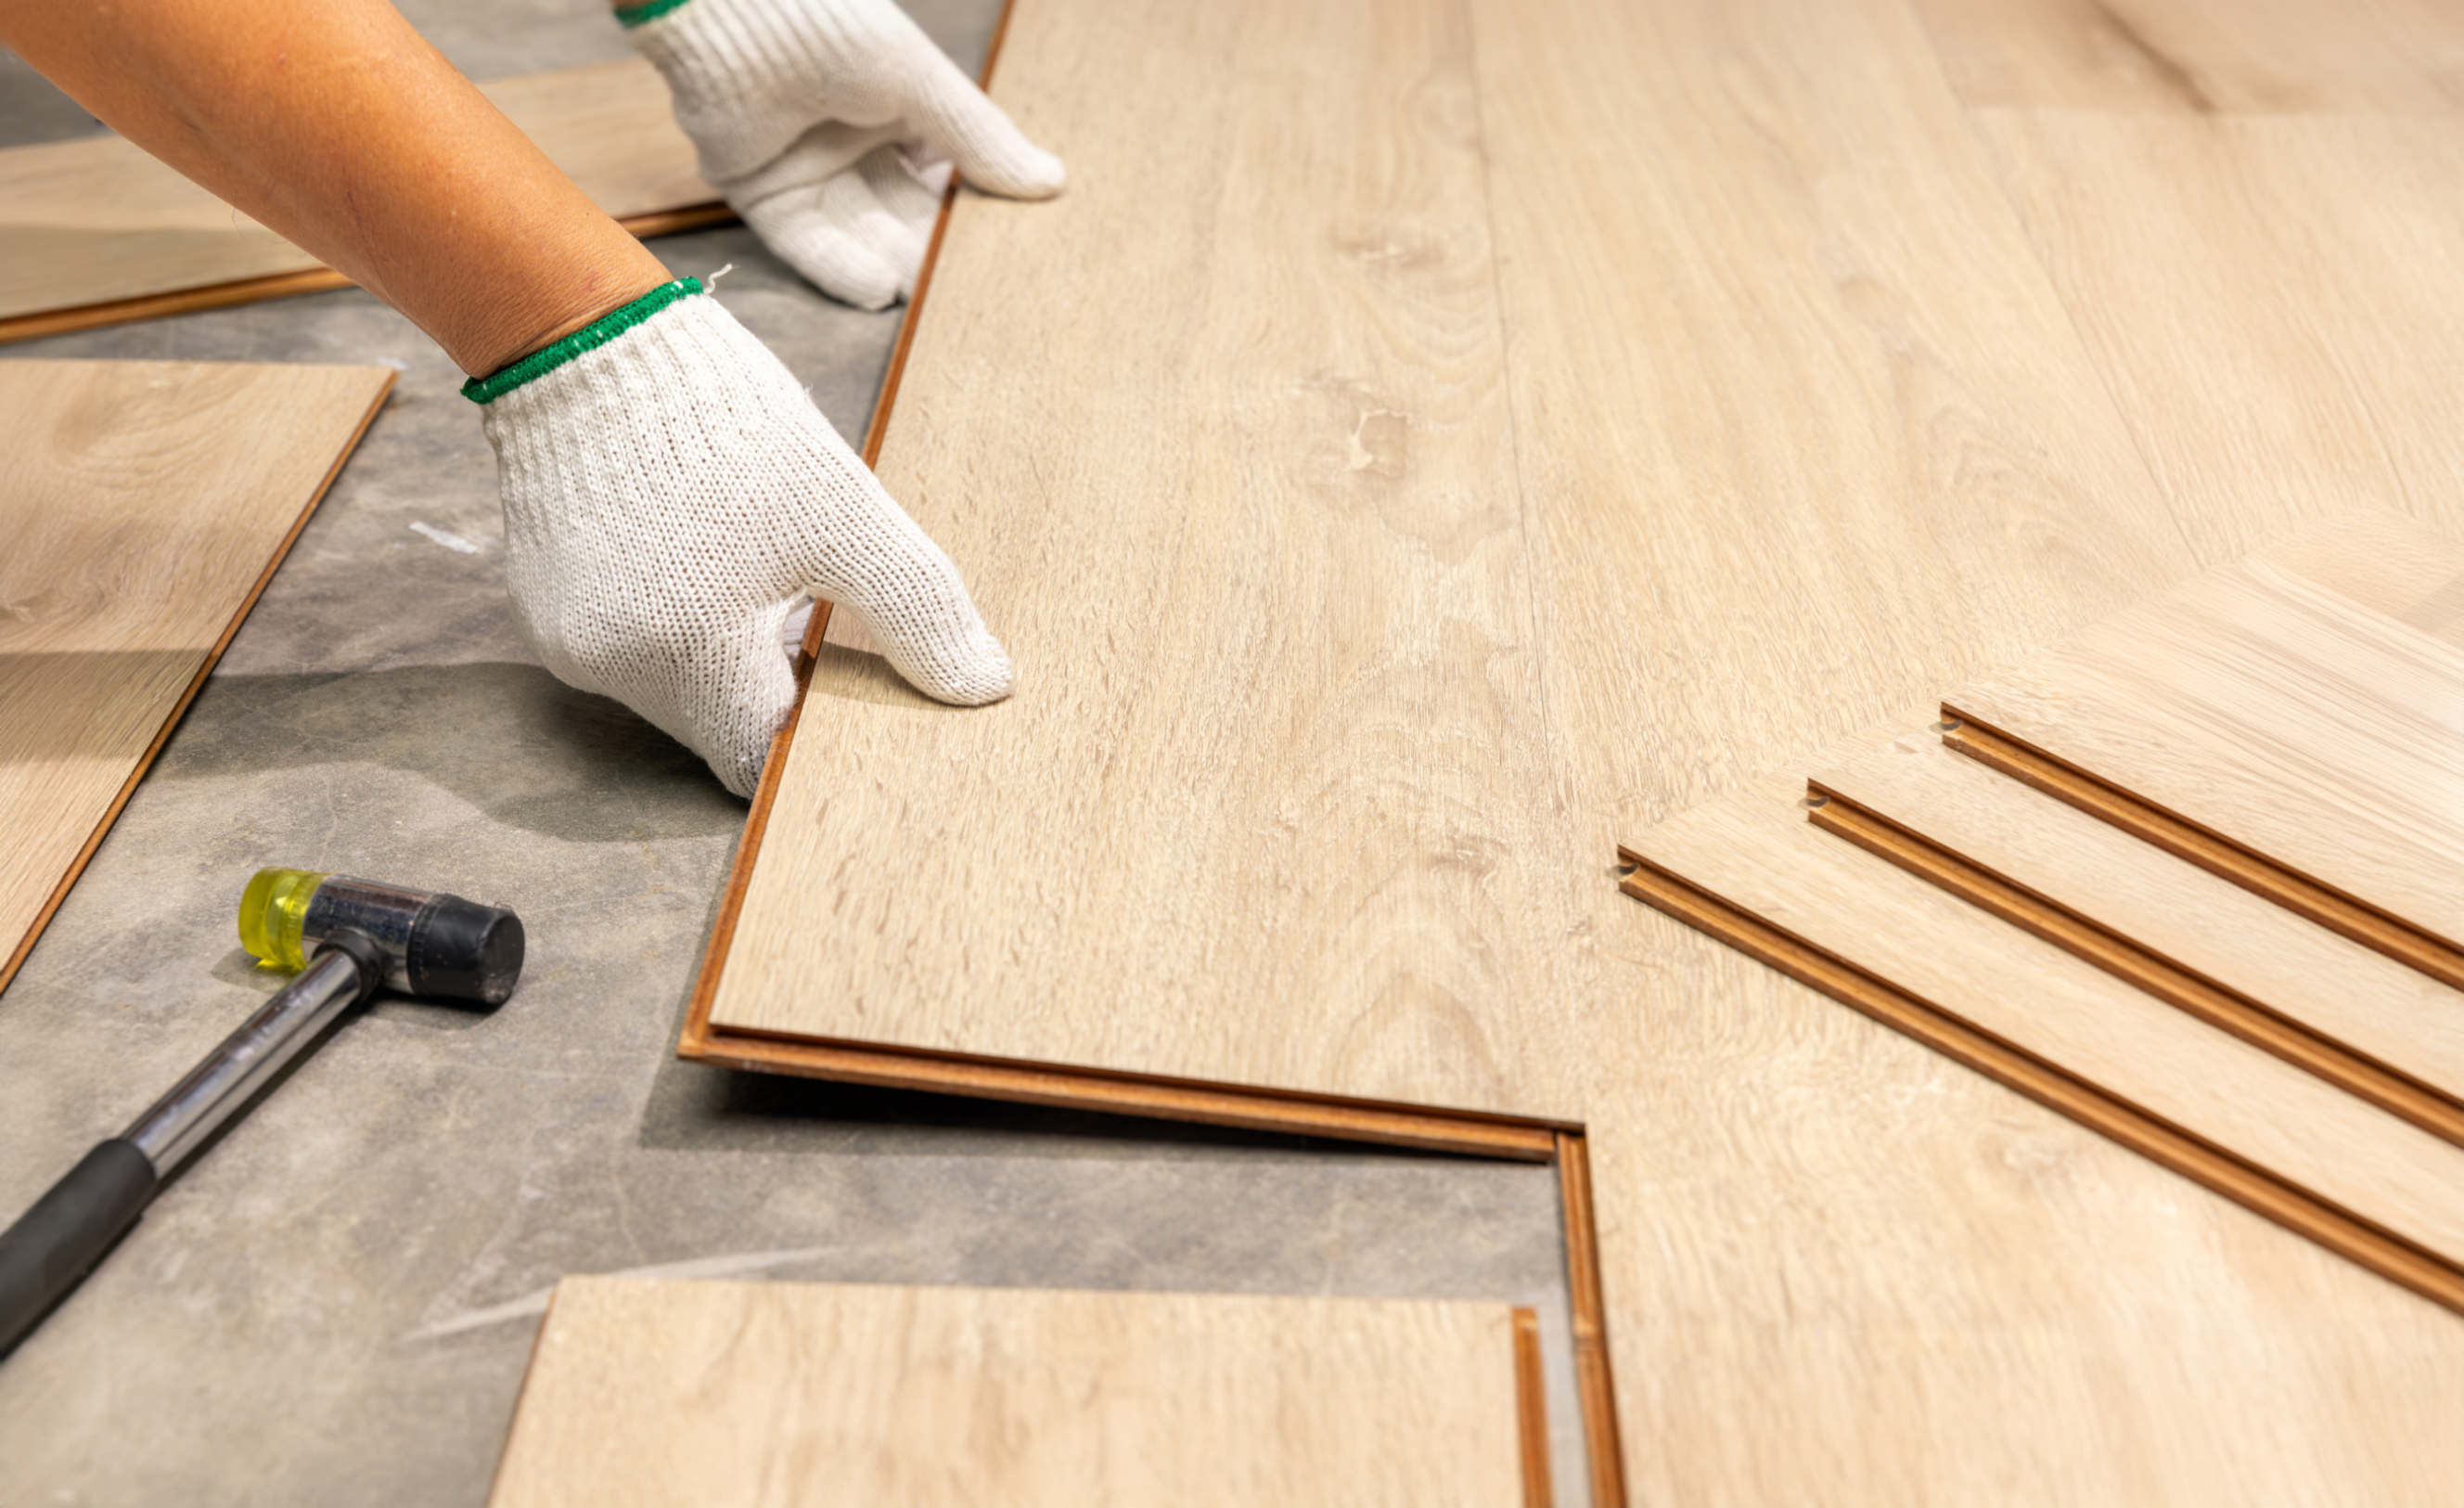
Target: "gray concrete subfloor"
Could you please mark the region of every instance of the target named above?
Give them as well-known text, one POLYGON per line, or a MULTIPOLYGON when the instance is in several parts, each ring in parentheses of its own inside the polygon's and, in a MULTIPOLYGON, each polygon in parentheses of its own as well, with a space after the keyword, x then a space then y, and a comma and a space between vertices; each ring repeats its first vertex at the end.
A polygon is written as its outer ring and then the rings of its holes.
MULTIPOLYGON (((25 1205, 96 1140, 114 1133, 276 986, 237 949, 231 915, 246 876, 268 862, 373 875, 516 905, 531 927, 532 964, 519 994, 494 1018, 392 1001, 345 1025, 166 1190, 128 1241, 0 1370, 0 1504, 455 1504, 483 1499, 546 1294, 563 1274, 620 1272, 810 1280, 1471 1297, 1534 1304, 1543 1317, 1560 1501, 1583 1501, 1555 1186, 1551 1169, 754 1076, 678 1062, 671 1044, 745 811, 689 755, 618 705, 562 689, 525 652, 502 591, 493 463, 450 364, 404 321, 354 290, 0 348, 0 356, 385 362, 403 373, 395 393, 0 1007, 0 1218, 25 1205)), ((851 438, 865 428, 899 317, 849 311, 804 288, 746 233, 734 228, 655 243, 679 273, 737 264, 723 299, 788 361, 851 438)), ((536 2, 518 26, 500 0, 432 0, 410 13, 480 78, 623 53, 593 0, 536 2)), ((0 132, 61 135, 72 114, 0 67, 0 132)), ((918 14, 962 62, 980 56, 993 7, 956 0, 918 14)))

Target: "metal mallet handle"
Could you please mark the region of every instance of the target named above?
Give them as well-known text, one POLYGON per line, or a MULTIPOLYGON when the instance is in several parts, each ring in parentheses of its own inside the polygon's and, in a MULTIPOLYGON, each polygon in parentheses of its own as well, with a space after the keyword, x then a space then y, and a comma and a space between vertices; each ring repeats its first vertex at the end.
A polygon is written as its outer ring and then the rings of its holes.
POLYGON ((275 995, 119 1137, 99 1143, 0 1236, 0 1355, 7 1354, 137 1221, 165 1177, 344 1009, 370 995, 385 974, 388 961, 377 945, 358 934, 344 933, 326 939, 303 972, 275 995))

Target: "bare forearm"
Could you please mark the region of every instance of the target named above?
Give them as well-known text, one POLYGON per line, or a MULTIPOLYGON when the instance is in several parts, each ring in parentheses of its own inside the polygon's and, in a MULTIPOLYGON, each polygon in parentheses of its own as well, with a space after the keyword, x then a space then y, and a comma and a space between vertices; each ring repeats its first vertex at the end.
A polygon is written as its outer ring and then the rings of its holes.
POLYGON ((0 0, 0 39, 121 134, 385 299, 436 339, 466 371, 484 374, 619 305, 667 277, 659 262, 596 207, 401 17, 386 0, 0 0))

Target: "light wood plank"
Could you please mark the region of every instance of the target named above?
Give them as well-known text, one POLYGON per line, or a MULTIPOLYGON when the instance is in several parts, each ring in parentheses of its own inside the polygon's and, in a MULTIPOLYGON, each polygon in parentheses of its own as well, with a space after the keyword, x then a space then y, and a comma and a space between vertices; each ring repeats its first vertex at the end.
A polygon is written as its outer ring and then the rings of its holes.
POLYGON ((569 1278, 559 1286, 535 1352, 490 1502, 496 1508, 633 1505, 1456 1505, 1506 1508, 1526 1502, 1513 1313, 1500 1304, 569 1278))
POLYGON ((2057 652, 1988 677, 1946 699, 1946 708, 2321 885, 2455 946, 2464 942, 2464 653, 2267 560, 2256 560, 2214 573, 2090 631, 2057 652))
POLYGON ((843 617, 832 622, 710 1014, 722 1027, 1528 1115, 1566 1112, 1524 1020, 1552 976, 1549 868, 1565 850, 1547 763, 1463 8, 1410 0, 1334 8, 1286 1, 1197 11, 1160 1, 1022 14, 1002 56, 997 90, 1029 130, 1073 155, 1072 191, 1051 207, 963 199, 947 236, 878 469, 957 558, 1022 667, 1020 696, 957 716, 906 693, 843 617), (1121 121, 1169 122, 1173 149, 1121 121), (1099 265, 1103 277, 1055 280, 1052 268, 1099 265))
POLYGON ((1966 101, 1980 105, 2057 105, 2117 111, 2181 114, 2346 112, 2394 114, 2464 112, 2464 13, 2442 0, 1914 0, 1936 41, 1951 83, 1966 101))
POLYGON ((385 367, 138 362, 0 362, 0 987, 6 985, 392 384, 385 367))
POLYGON ((2464 122, 2451 117, 2383 118, 2188 119, 2014 108, 1972 113, 2035 246, 2194 543, 2210 561, 2237 558, 2290 531, 2368 507, 2393 508, 2464 537, 2464 427, 2455 424, 2453 351, 2464 344, 2464 187, 2453 167, 2464 155, 2464 122))
POLYGON ((1809 784, 1829 801, 1815 812, 1815 823, 1868 846, 2001 915, 2187 1009, 2209 1010, 2292 1060, 2350 1076, 2383 1064, 2402 1078, 2347 1091, 2378 1095, 2378 1102, 2456 1141, 2464 1131, 2464 992, 2456 991, 2078 809, 1919 735, 1840 767, 1818 771, 1809 784), (2275 1032, 2266 1014, 2291 1021, 2367 1062, 2346 1064, 2300 1032, 2275 1032), (2444 1108, 2422 1103, 2406 1079, 2446 1098, 2444 1108), (1842 810, 1877 820, 1892 832, 1843 822, 1842 810))
POLYGON ((2464 1323, 2428 1302, 1930 1050, 1666 920, 1643 916, 1665 967, 1706 985, 1721 954, 1744 965, 1716 1020, 1698 1021, 1657 1073, 1633 1075, 1627 1099, 1601 1101, 1586 1137, 1598 1190, 1611 1342, 1632 1501, 1919 1504, 2283 1501, 2437 1503, 2464 1470, 2454 1430, 2464 1323), (1725 1116, 1689 1111, 1717 1098, 1725 1116))
POLYGON ((1706 804, 1644 834, 1631 853, 1645 864, 1978 1031, 2013 1048, 2435 1256, 2452 1271, 2455 1302, 2464 1305, 2464 1150, 2363 1102, 2277 1057, 2205 1024, 1806 822, 1801 802, 1730 798, 1706 804))
MULTIPOLYGON (((318 261, 118 136, 104 136, 0 150, 0 322, 53 311, 314 270, 318 261)), ((481 86, 493 101, 610 215, 627 220, 709 203, 717 196, 696 174, 693 148, 673 123, 664 84, 647 61, 629 60, 499 80, 481 86)))

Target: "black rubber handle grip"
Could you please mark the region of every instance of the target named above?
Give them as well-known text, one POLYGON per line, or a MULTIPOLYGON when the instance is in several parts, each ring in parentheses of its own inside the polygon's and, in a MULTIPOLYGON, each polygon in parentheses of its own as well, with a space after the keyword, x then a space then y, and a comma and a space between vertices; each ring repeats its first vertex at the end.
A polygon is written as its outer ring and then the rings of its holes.
POLYGON ((0 1356, 6 1356, 85 1275, 138 1218, 153 1196, 159 1181, 152 1164, 133 1142, 116 1139, 99 1143, 0 1236, 0 1356))

